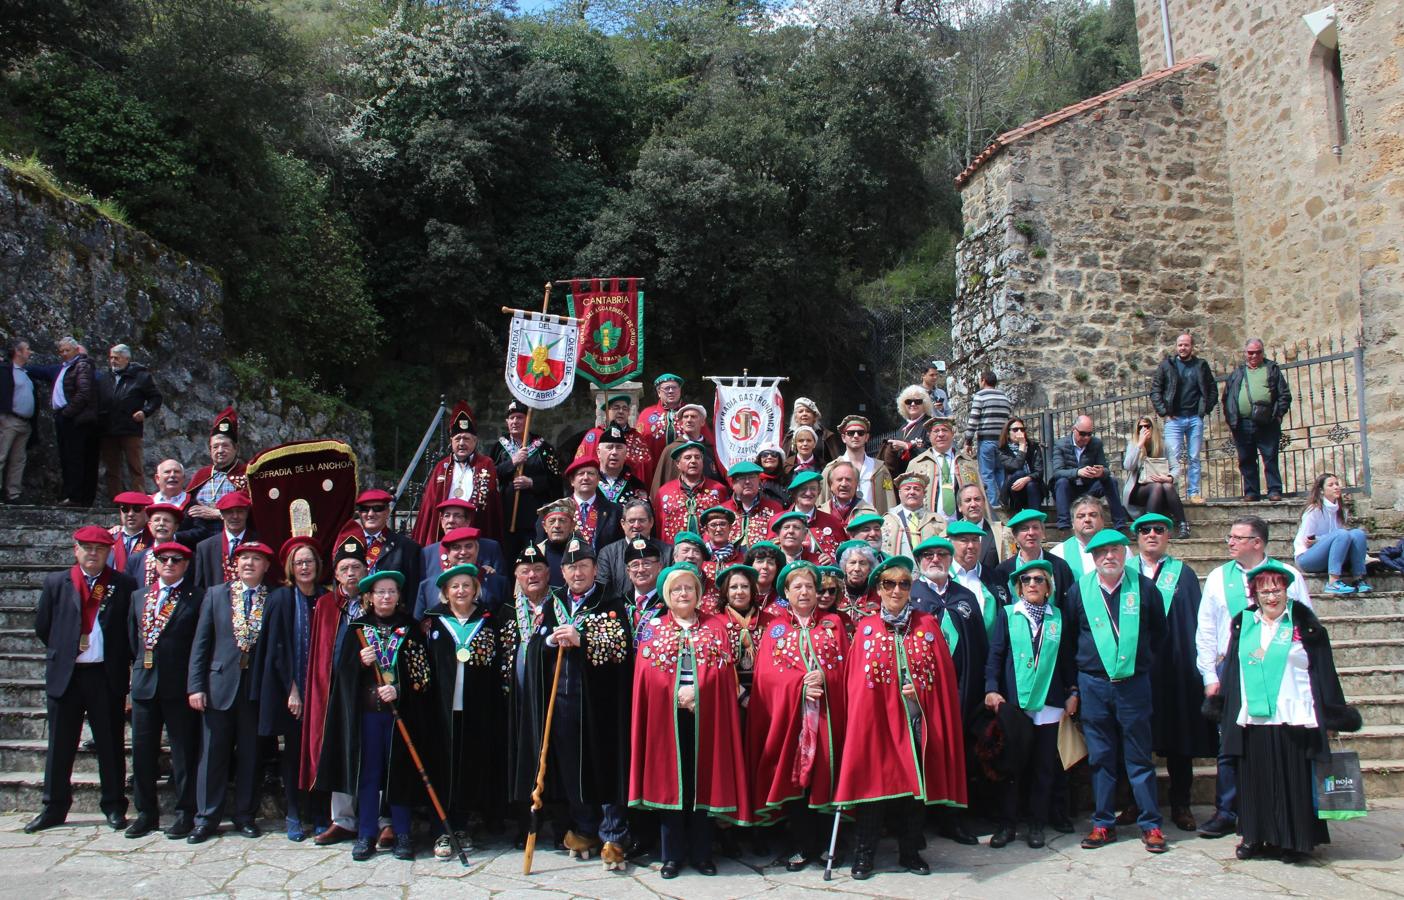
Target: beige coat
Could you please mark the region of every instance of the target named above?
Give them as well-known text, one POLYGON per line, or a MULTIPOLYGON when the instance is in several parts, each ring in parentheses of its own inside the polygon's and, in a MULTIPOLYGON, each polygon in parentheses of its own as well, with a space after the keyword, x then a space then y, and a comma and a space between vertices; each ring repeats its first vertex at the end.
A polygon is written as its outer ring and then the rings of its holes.
POLYGON ((925 508, 909 511, 907 525, 903 526, 901 519, 902 507, 895 507, 884 514, 882 528, 882 551, 889 555, 901 555, 912 557, 914 548, 929 538, 944 535, 946 531, 946 521, 925 508))

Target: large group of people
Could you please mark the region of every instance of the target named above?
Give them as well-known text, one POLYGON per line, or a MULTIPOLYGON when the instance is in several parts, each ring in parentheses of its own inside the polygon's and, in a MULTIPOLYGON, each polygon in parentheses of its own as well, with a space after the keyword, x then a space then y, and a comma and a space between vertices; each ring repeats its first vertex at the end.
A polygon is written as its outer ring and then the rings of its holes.
MULTIPOLYGON (((925 383, 899 393, 900 426, 877 438, 867 417, 849 414, 828 431, 813 400, 797 399, 787 440, 724 468, 700 405, 685 402, 679 375, 657 377, 658 402, 631 419, 629 396, 605 396, 606 415, 569 460, 527 428, 525 407, 509 405, 502 435, 483 452, 474 411, 462 402, 448 416, 449 454, 433 465, 409 535, 397 530, 393 494, 362 489, 351 521, 319 524, 337 534, 331 553, 310 536, 269 547, 256 532, 233 409, 214 419, 207 463, 188 475, 177 459, 158 466, 154 493, 116 493, 117 525, 81 527, 73 536, 74 567, 46 579, 35 627, 46 647, 49 747, 42 807, 27 831, 61 825, 71 805, 70 776, 83 717, 93 725, 107 822, 137 839, 161 827, 157 762, 165 732, 177 803, 165 835, 198 844, 216 837, 227 819, 238 834, 256 837, 260 757, 278 747, 288 839, 351 843, 352 859, 416 856, 414 817, 427 818, 438 859, 504 826, 525 846, 529 831, 550 830, 558 850, 619 870, 651 853, 665 876, 716 872, 714 856, 752 838, 790 872, 822 863, 836 813, 851 818, 851 876, 870 878, 883 834, 895 836, 900 869, 923 875, 927 819, 944 838, 973 845, 976 817, 996 823, 988 846, 1045 846, 1047 829, 1071 833, 1073 811, 1060 734, 1081 725, 1095 804, 1082 848, 1102 848, 1133 822, 1147 852, 1167 851, 1153 755, 1167 759, 1171 822, 1208 838, 1240 833, 1239 856, 1304 854, 1327 837, 1312 813, 1310 765, 1326 751, 1328 730, 1355 728, 1300 569, 1267 556, 1268 525, 1256 515, 1237 518, 1226 536, 1229 560, 1201 580, 1172 548, 1186 532, 1174 472, 1146 465, 1167 455, 1155 423, 1128 448, 1129 491, 1119 489, 1088 415, 1054 445, 1047 489, 1042 453, 988 372, 957 449, 957 424, 925 383), (1191 759, 1218 757, 1216 812, 1201 827, 1190 810, 1191 759), (131 698, 134 819, 127 818, 123 716, 131 698), (1047 495, 1069 537, 1047 547, 1047 495), (528 812, 544 765, 544 810, 528 812)), ((1304 515, 1295 562, 1329 572, 1336 591, 1363 590, 1363 533, 1348 527, 1338 477, 1321 476, 1304 515)), ((1201 415, 1214 405, 1183 338, 1159 388, 1177 415, 1201 415)), ((1261 377, 1238 379, 1256 399, 1261 377)), ((1269 372, 1265 396, 1281 397, 1269 372)))

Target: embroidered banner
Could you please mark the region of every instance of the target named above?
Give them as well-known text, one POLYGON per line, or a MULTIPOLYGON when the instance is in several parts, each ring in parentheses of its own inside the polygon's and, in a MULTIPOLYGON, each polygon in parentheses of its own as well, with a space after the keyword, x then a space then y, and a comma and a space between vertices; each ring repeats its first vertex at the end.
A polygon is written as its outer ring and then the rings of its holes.
POLYGON ((358 467, 356 455, 347 444, 333 439, 290 443, 265 450, 249 461, 246 473, 252 505, 253 523, 261 539, 277 552, 288 538, 297 535, 310 535, 316 540, 325 561, 330 559, 341 525, 353 516, 357 489, 358 467))
POLYGON ((644 366, 644 297, 641 278, 571 279, 567 300, 570 314, 579 319, 579 375, 602 388, 614 387, 639 374, 644 366))
POLYGON ((552 408, 565 400, 573 388, 577 367, 578 319, 516 310, 512 311, 506 358, 505 379, 512 396, 534 409, 552 408))
POLYGON ((716 448, 719 463, 726 469, 743 460, 754 461, 761 447, 769 443, 779 444, 783 437, 783 418, 784 402, 778 387, 782 377, 746 377, 720 378, 710 377, 717 385, 713 422, 715 426, 716 448))

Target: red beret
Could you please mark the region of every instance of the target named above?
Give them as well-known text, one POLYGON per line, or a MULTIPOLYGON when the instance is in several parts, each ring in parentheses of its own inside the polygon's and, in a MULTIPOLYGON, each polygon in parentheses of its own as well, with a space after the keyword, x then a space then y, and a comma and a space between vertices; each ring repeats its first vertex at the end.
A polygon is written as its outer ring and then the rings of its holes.
POLYGON ((183 544, 175 541, 169 541, 158 544, 150 550, 152 557, 158 557, 170 553, 174 553, 182 556, 187 559, 191 558, 193 554, 190 548, 183 544))
POLYGON ((241 491, 233 491, 221 497, 216 503, 216 509, 222 511, 230 509, 245 508, 249 508, 252 504, 249 495, 241 491))
POLYGON ((134 491, 126 491, 116 495, 113 499, 114 504, 121 506, 125 505, 130 506, 137 506, 143 509, 150 503, 150 497, 146 494, 134 491))
POLYGON ((564 473, 564 477, 569 480, 573 473, 583 468, 590 467, 599 470, 600 466, 598 459, 593 456, 582 456, 574 459, 566 468, 564 473))
POLYGON ((167 503, 153 503, 145 507, 145 511, 148 516, 154 513, 163 512, 173 514, 178 521, 184 518, 184 513, 181 507, 167 503))
POLYGON ((275 560, 275 555, 272 549, 267 545, 259 541, 248 541, 240 544, 234 551, 232 556, 237 558, 237 556, 246 552, 255 552, 264 555, 271 562, 275 560))
POLYGON ((73 534, 73 540, 77 543, 90 543, 101 544, 109 547, 115 545, 115 539, 109 531, 99 526, 89 525, 78 528, 73 534))
POLYGON ((467 540, 479 540, 481 532, 476 527, 460 527, 451 530, 445 534, 441 541, 441 546, 467 540))
POLYGON ((320 549, 315 539, 307 535, 296 535, 285 541, 280 549, 278 562, 280 566, 285 566, 293 553, 299 546, 306 546, 312 548, 320 557, 320 549))
POLYGON ((356 505, 360 505, 370 503, 392 503, 394 498, 389 492, 379 489, 370 489, 362 492, 358 495, 355 501, 356 505))
POLYGON ((475 503, 465 498, 449 498, 439 503, 436 507, 436 511, 441 512, 446 509, 453 508, 460 508, 473 513, 477 508, 475 503))

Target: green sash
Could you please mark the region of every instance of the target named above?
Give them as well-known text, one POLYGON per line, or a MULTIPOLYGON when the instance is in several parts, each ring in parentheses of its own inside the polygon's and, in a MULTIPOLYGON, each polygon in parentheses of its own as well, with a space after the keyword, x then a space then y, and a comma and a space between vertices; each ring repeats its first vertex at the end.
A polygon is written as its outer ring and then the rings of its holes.
POLYGON ((1033 649, 1031 624, 1025 615, 1015 613, 1015 603, 1006 607, 1019 707, 1027 712, 1036 712, 1044 707, 1056 664, 1062 636, 1061 614, 1055 606, 1047 606, 1042 626, 1043 635, 1038 652, 1033 649))
POLYGON ((452 613, 441 616, 441 621, 452 637, 455 643, 456 658, 461 662, 466 662, 469 647, 478 632, 486 621, 486 616, 480 617, 475 621, 461 625, 452 613))
POLYGON ((1081 578, 1079 583, 1084 613, 1088 618, 1090 630, 1108 678, 1114 681, 1126 679, 1135 674, 1140 618, 1140 595, 1138 578, 1123 576, 1120 587, 1119 632, 1114 634, 1112 624, 1102 596, 1102 591, 1096 572, 1091 572, 1081 578))
POLYGON ((981 589, 984 600, 982 612, 985 628, 988 636, 993 631, 998 609, 998 602, 986 586, 982 582, 981 589))
POLYGON ((1231 561, 1220 568, 1222 575, 1225 600, 1227 609, 1231 618, 1238 617, 1248 606, 1243 569, 1235 561, 1231 561))
POLYGON ((1082 549, 1077 539, 1074 535, 1061 543, 1064 561, 1070 566, 1075 579, 1081 579, 1084 574, 1082 560, 1082 549))
POLYGON ((959 633, 953 624, 951 618, 952 614, 949 608, 941 611, 940 620, 940 627, 947 644, 948 649, 953 656, 959 641, 959 633))
POLYGON ((1173 557, 1167 556, 1164 561, 1155 582, 1157 588, 1160 592, 1164 603, 1164 610, 1167 616, 1170 611, 1174 595, 1183 567, 1183 562, 1173 557))
POLYGON ((1238 652, 1244 699, 1249 716, 1270 719, 1275 713, 1280 689, 1287 666, 1293 630, 1289 609, 1284 612, 1276 632, 1265 651, 1261 646, 1261 626, 1256 615, 1245 610, 1241 615, 1242 622, 1238 652))

